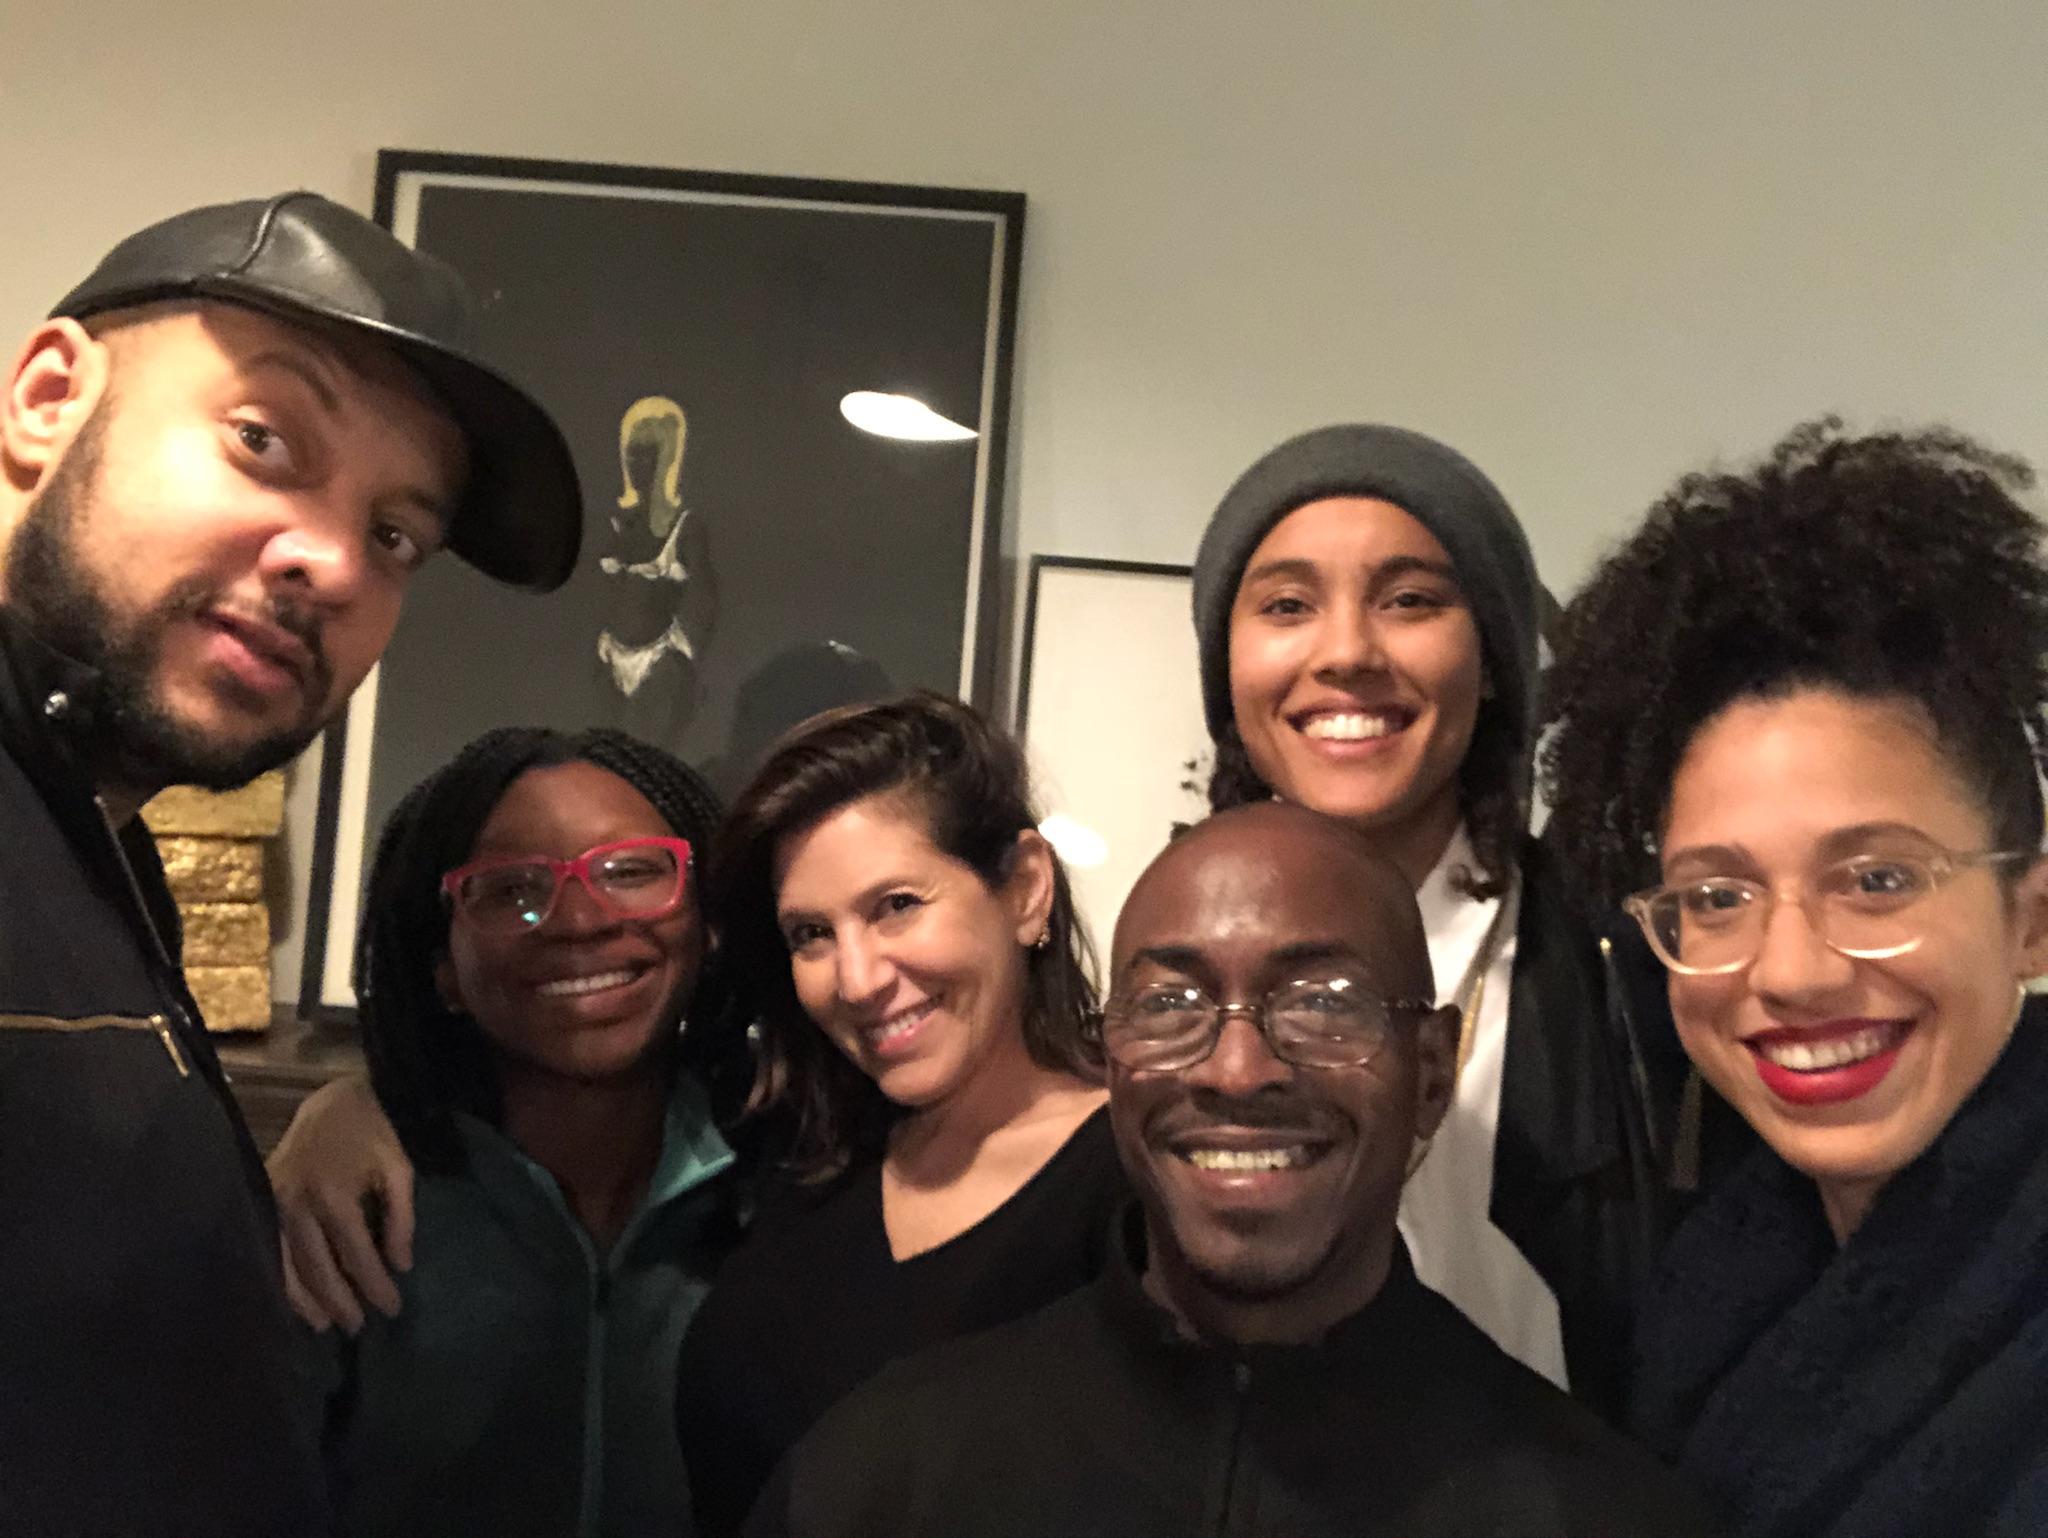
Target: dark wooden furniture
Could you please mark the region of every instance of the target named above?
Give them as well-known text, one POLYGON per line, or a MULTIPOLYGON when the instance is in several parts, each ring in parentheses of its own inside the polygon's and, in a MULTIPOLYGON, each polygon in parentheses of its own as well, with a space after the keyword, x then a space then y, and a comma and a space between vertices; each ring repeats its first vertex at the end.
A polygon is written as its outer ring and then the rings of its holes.
POLYGON ((221 1035, 214 1040, 232 1088, 261 1151, 267 1155, 279 1140, 300 1103, 314 1090, 334 1078, 364 1071, 362 1054, 353 1028, 304 1022, 289 1004, 276 1004, 271 1029, 260 1036, 221 1035))

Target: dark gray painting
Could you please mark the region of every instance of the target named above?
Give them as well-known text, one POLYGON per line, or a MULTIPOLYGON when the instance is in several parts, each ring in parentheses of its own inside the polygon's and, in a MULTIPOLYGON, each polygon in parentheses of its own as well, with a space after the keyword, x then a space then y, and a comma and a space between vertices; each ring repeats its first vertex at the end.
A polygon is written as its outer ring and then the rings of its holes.
POLYGON ((373 830, 406 789, 480 731, 497 724, 614 725, 647 737, 714 772, 729 792, 767 736, 823 705, 916 685, 958 691, 967 629, 978 459, 984 441, 902 442, 854 429, 838 408, 851 390, 901 392, 982 433, 1003 219, 824 201, 834 189, 805 183, 806 201, 718 200, 654 189, 591 194, 541 182, 456 186, 422 176, 414 241, 460 270, 485 301, 487 351, 533 388, 562 423, 583 480, 587 518, 583 561, 567 588, 544 599, 507 591, 449 560, 421 576, 382 668, 367 825, 373 830))
POLYGON ((978 596, 996 569, 1010 350, 1024 203, 1021 195, 383 151, 378 162, 378 218, 464 274, 484 302, 484 351, 538 394, 564 428, 583 483, 586 533, 579 569, 561 592, 542 598, 502 589, 451 558, 435 562, 417 580, 383 664, 375 704, 326 739, 302 1007, 322 1016, 353 1002, 324 960, 348 954, 363 855, 402 793, 483 731, 497 725, 618 726, 697 763, 729 795, 777 733, 820 708, 920 685, 986 699, 997 605, 978 596), (839 409, 851 391, 907 395, 970 434, 959 442, 903 441, 856 429, 839 409), (367 807, 345 816, 342 765, 368 760, 367 807))

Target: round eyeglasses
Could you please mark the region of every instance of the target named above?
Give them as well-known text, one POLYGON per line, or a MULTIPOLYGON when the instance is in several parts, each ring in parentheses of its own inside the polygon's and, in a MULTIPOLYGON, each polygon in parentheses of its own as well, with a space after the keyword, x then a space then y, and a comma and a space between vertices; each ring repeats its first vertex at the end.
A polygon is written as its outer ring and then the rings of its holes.
POLYGON ((548 920, 568 879, 577 879, 602 912, 615 919, 651 919, 666 916, 679 906, 687 889, 691 845, 681 838, 637 838, 599 845, 568 861, 542 856, 499 857, 478 861, 447 872, 440 886, 458 914, 481 933, 513 935, 536 931, 548 920))
POLYGON ((1394 1015, 1427 1012, 1436 1007, 1429 1000, 1387 999, 1359 979, 1337 976, 1281 984, 1256 1003, 1219 1004, 1200 988, 1189 984, 1153 984, 1113 997, 1099 1017, 1104 1052, 1112 1062, 1130 1071, 1169 1072, 1190 1069, 1210 1056, 1220 1039, 1225 1018, 1236 1013, 1247 1016, 1258 1027, 1275 1058, 1307 1068, 1359 1067, 1371 1061, 1390 1040, 1394 1015))
MULTIPOLYGON (((1925 939, 1928 898, 1960 871, 2032 859, 2032 853, 2013 851, 1958 852, 1937 848, 1912 853, 1860 854, 1823 867, 1797 899, 1815 933, 1831 949, 1855 959, 1882 960, 1910 953, 1925 939)), ((1750 966, 1758 955, 1779 896, 1770 886, 1742 877, 1712 876, 1653 888, 1626 898, 1622 906, 1637 921, 1660 960, 1673 972, 1697 976, 1730 974, 1750 966)))

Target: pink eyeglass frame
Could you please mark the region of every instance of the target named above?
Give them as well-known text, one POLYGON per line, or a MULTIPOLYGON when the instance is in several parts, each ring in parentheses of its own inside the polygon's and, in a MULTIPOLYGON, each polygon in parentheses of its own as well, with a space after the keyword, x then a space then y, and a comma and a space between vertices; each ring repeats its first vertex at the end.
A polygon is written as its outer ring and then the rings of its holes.
POLYGON ((531 933, 541 929, 552 914, 570 877, 576 879, 601 910, 613 918, 624 920, 659 919, 676 911, 690 887, 692 847, 688 840, 674 837, 640 837, 599 844, 568 860, 541 855, 500 856, 472 862, 444 874, 439 886, 455 911, 465 912, 459 896, 460 885, 470 878, 499 869, 518 866, 545 865, 553 875, 554 886, 537 922, 521 925, 516 932, 531 933), (621 910, 600 891, 590 876, 592 862, 622 849, 665 848, 675 855, 678 865, 677 889, 672 899, 657 910, 621 910))

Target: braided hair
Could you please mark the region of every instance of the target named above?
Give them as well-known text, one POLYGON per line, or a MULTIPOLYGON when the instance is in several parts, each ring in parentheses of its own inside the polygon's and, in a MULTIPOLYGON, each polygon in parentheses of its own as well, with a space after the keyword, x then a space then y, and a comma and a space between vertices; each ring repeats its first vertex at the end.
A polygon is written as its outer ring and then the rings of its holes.
POLYGON ((1657 879, 1656 850, 1679 761, 1698 730, 1731 702, 1812 687, 1911 702, 1924 714, 1944 755, 1987 810, 2001 848, 2034 849, 2041 843, 2044 816, 2032 732, 2048 696, 2048 568, 2042 560, 2043 523, 2016 499, 2034 480, 2027 464, 1946 428, 1851 437, 1832 416, 1797 428, 1751 470, 1690 473, 1653 507, 1640 531, 1606 559, 1564 613, 1543 707, 1555 729, 1542 752, 1541 771, 1552 809, 1546 835, 1590 894, 1605 905, 1657 879))
MULTIPOLYGON (((878 1155, 897 1109, 806 1015, 794 989, 790 954, 777 921, 775 853, 789 838, 859 800, 894 796, 920 820, 932 844, 995 888, 1013 871, 1019 834, 1036 827, 1025 757, 1015 741, 968 706, 932 691, 917 691, 894 700, 825 711, 786 733, 736 800, 722 832, 707 886, 707 908, 730 965, 750 990, 759 1061, 748 1111, 782 1122, 773 1132, 798 1180, 828 1180, 859 1159, 878 1155)), ((1027 1053, 1040 1066, 1086 1079, 1101 1077, 1099 1045, 1088 1025, 1096 1003, 1090 950, 1064 869, 1053 856, 1054 892, 1043 946, 1026 950, 1022 1037, 1027 1053)))
MULTIPOLYGON (((493 1051, 477 1023, 445 1005, 435 984, 434 965, 448 943, 450 915, 439 888, 442 875, 469 859, 484 824, 513 782, 531 770, 578 762, 593 763, 631 784, 694 849, 709 850, 721 812, 715 795, 696 772, 670 754, 626 734, 598 727, 570 734, 546 728, 518 727, 488 731, 405 795, 384 826, 371 864, 355 958, 359 1026, 373 1088, 415 1164, 428 1171, 460 1170, 463 1156, 451 1113, 459 1109, 496 1124, 502 1120, 502 1086, 493 1051)), ((707 957, 687 1014, 678 1062, 717 1087, 736 1043, 723 971, 715 950, 707 957)))

